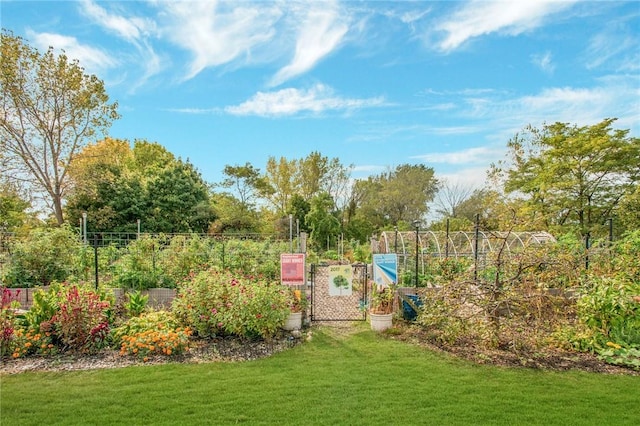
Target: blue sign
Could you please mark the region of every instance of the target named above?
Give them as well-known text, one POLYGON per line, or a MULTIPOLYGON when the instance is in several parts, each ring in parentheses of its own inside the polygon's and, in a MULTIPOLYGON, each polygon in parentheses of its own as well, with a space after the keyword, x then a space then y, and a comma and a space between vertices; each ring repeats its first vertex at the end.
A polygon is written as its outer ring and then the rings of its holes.
POLYGON ((379 286, 386 287, 397 283, 397 254, 373 254, 373 282, 379 286))

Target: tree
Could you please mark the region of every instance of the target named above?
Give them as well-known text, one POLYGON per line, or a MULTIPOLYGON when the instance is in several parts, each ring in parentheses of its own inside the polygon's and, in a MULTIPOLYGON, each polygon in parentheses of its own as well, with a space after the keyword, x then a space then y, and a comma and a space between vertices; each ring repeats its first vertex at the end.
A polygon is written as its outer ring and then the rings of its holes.
POLYGON ((260 220, 257 212, 246 208, 236 197, 226 193, 214 193, 212 197, 213 208, 215 219, 210 226, 209 231, 215 233, 259 232, 260 224, 260 220))
POLYGON ((200 175, 191 164, 178 161, 162 169, 158 175, 148 183, 146 192, 147 210, 145 217, 146 227, 156 232, 174 233, 179 232, 207 232, 209 224, 213 217, 209 204, 209 196, 208 189, 200 175))
POLYGON ((89 231, 109 231, 132 232, 137 229, 137 220, 141 219, 145 232, 207 232, 211 221, 215 218, 210 203, 208 186, 192 165, 175 158, 172 154, 159 144, 140 140, 135 141, 133 150, 128 141, 108 139, 85 147, 74 159, 68 170, 74 185, 66 207, 68 218, 78 221, 83 212, 87 213, 89 231))
POLYGON ((382 227, 422 219, 428 211, 427 203, 432 201, 437 191, 438 182, 434 175, 433 169, 422 165, 403 164, 390 171, 369 178, 365 181, 357 181, 354 192, 359 200, 363 215, 369 218, 376 227, 382 227))
POLYGON ((243 166, 234 166, 226 165, 223 172, 226 177, 220 186, 226 188, 233 189, 235 194, 237 194, 241 205, 244 209, 249 210, 254 209, 256 201, 260 195, 268 192, 266 179, 260 175, 260 170, 256 168, 248 162, 243 166))
POLYGON ((63 201, 69 186, 67 167, 82 146, 98 133, 106 131, 112 121, 118 118, 117 103, 110 104, 103 82, 93 75, 86 75, 77 60, 69 60, 65 54, 56 55, 52 47, 42 54, 26 44, 23 39, 3 29, 1 37, 0 74, 0 90, 2 97, 0 119, 0 148, 4 153, 3 166, 14 179, 27 182, 31 191, 45 200, 51 207, 58 225, 63 223, 63 201))
POLYGON ((311 237, 314 244, 319 248, 324 246, 324 244, 332 245, 336 243, 336 239, 340 232, 340 224, 337 218, 331 214, 330 210, 334 203, 329 194, 324 191, 314 196, 310 202, 310 211, 306 216, 305 220, 311 231, 311 237))
POLYGON ((623 231, 629 231, 640 229, 640 184, 637 184, 634 192, 624 198, 620 204, 616 215, 618 218, 623 231))
POLYGON ((459 208, 463 202, 469 198, 473 192, 473 188, 461 184, 456 182, 452 182, 445 180, 440 183, 435 199, 436 213, 449 218, 457 218, 459 215, 459 208))
POLYGON ((22 199, 16 190, 11 185, 0 183, 0 232, 14 232, 25 224, 28 220, 28 215, 26 211, 30 206, 30 203, 22 199))
POLYGON ((273 157, 269 157, 267 161, 265 176, 266 185, 262 194, 275 210, 278 216, 284 216, 288 210, 291 197, 297 192, 296 184, 294 178, 296 174, 297 168, 296 160, 287 160, 284 156, 277 160, 273 157))
POLYGON ((503 180, 506 193, 526 195, 530 210, 543 217, 549 227, 577 225, 580 234, 585 235, 600 227, 626 197, 631 196, 640 178, 640 138, 629 137, 629 130, 615 130, 611 127, 615 119, 606 119, 594 125, 581 127, 560 123, 546 125, 541 129, 529 127, 508 142, 508 160, 491 166, 491 177, 503 180))

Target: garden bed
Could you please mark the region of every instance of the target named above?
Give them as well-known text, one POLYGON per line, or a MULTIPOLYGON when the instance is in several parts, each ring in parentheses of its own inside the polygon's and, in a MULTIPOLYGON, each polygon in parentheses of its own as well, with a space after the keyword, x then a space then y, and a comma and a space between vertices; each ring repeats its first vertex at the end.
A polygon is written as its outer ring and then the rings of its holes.
POLYGON ((230 362, 252 360, 267 357, 295 346, 303 341, 303 336, 297 333, 282 333, 270 340, 252 340, 235 337, 192 341, 190 349, 187 353, 172 357, 160 356, 153 356, 145 362, 135 357, 121 356, 117 350, 107 349, 95 354, 62 354, 57 356, 41 357, 34 356, 23 358, 2 360, 0 367, 0 374, 15 374, 30 371, 69 371, 119 368, 137 365, 148 365, 172 363, 230 362))
POLYGON ((594 373, 631 375, 640 376, 640 371, 625 367, 609 364, 598 358, 595 354, 563 350, 558 348, 538 348, 534 350, 523 348, 518 349, 506 347, 490 348, 469 342, 462 341, 452 344, 439 344, 430 339, 424 329, 401 324, 396 326, 386 335, 393 340, 397 340, 426 347, 432 350, 448 353, 452 355, 478 364, 508 367, 517 367, 556 371, 576 370, 594 373))

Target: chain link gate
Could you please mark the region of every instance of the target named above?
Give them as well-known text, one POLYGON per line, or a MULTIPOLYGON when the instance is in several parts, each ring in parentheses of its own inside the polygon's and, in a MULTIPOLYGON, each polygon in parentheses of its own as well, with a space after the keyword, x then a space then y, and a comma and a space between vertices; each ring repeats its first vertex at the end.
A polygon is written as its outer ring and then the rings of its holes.
POLYGON ((330 267, 336 265, 325 265, 311 264, 311 321, 366 321, 366 311, 365 307, 368 299, 368 268, 366 264, 356 264, 350 265, 352 269, 352 279, 351 294, 347 295, 332 295, 330 291, 330 267))

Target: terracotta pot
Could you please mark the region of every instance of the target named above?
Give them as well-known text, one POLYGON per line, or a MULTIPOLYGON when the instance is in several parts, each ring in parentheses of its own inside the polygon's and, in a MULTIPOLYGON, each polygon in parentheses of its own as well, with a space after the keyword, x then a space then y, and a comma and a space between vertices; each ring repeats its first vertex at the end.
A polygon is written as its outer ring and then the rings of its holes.
POLYGON ((375 331, 384 331, 392 326, 392 321, 393 315, 392 313, 388 314, 380 314, 370 313, 370 317, 371 329, 375 331))

